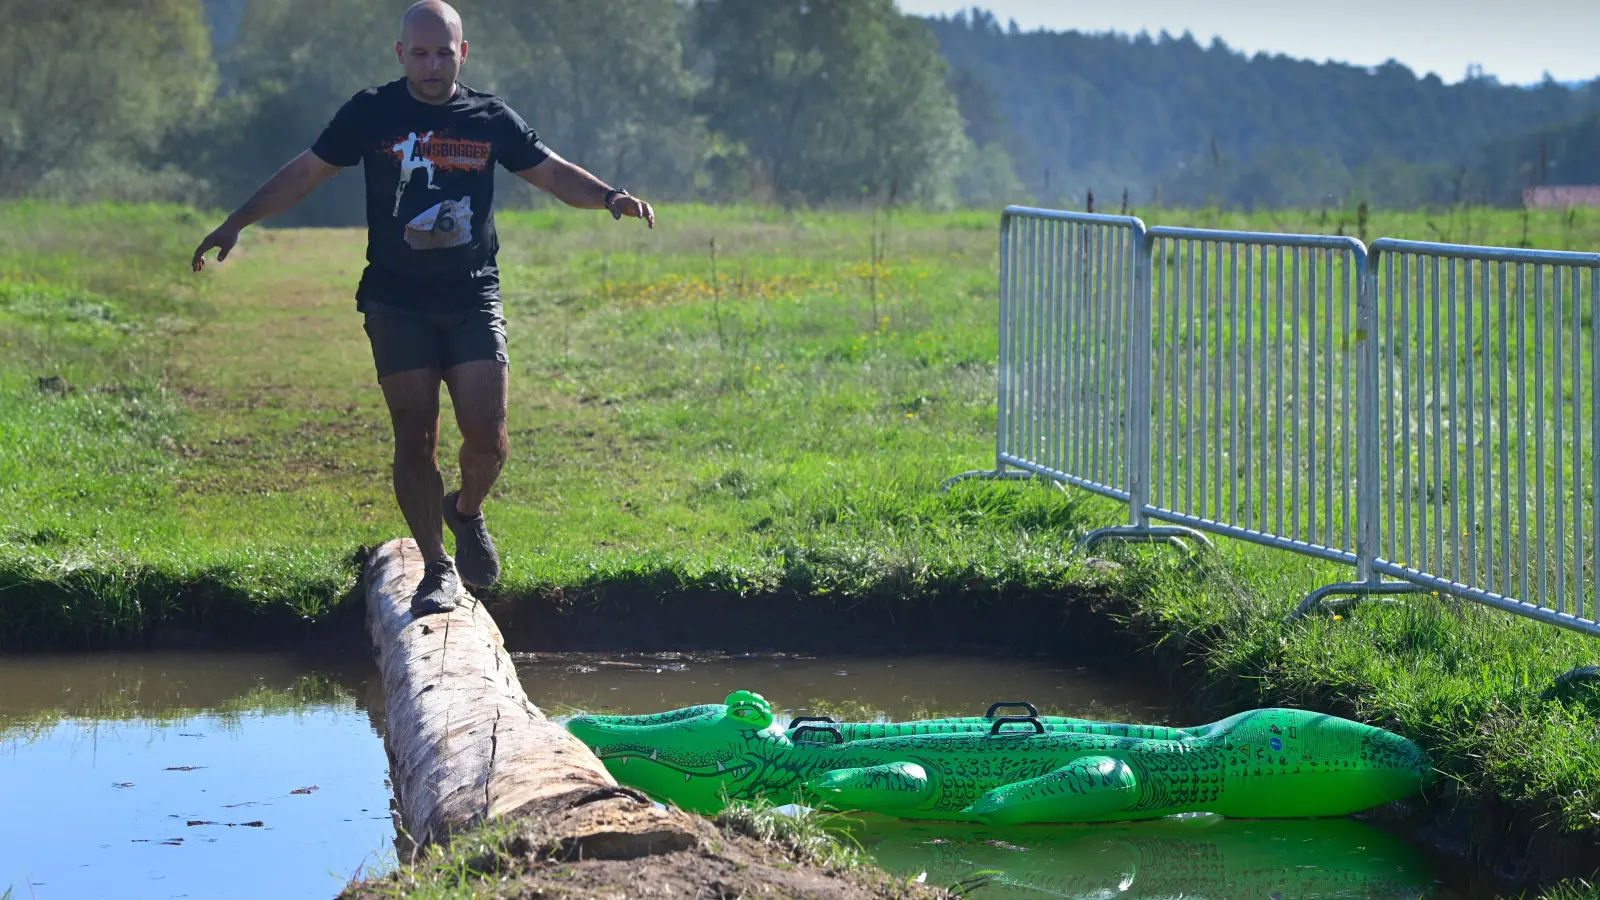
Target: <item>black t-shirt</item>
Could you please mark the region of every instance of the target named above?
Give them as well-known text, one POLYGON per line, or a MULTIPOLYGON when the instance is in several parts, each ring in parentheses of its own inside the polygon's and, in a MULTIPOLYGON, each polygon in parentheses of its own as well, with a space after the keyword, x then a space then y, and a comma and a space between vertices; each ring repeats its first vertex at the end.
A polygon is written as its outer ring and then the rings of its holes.
POLYGON ((550 154, 529 126, 500 98, 459 84, 453 100, 437 106, 415 99, 402 79, 355 94, 337 113, 311 149, 329 164, 344 167, 364 163, 368 230, 367 266, 357 292, 358 309, 371 303, 430 312, 448 312, 479 308, 499 298, 497 242, 492 213, 495 161, 515 172, 534 167, 550 154))

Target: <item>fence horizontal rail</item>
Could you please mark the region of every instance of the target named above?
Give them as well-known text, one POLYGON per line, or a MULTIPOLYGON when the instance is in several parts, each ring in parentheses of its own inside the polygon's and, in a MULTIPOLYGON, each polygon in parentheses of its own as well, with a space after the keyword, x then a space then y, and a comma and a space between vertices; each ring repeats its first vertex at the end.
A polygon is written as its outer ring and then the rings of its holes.
POLYGON ((1129 502, 1131 524, 1089 536, 1169 539, 1199 529, 1356 567, 1357 580, 1320 588, 1302 607, 1331 594, 1442 591, 1544 622, 1600 635, 1600 458, 1600 255, 1380 239, 1369 248, 1355 238, 1144 226, 1137 218, 1011 207, 1002 215, 1000 235, 1000 348, 995 469, 953 477, 1042 477, 1129 502))

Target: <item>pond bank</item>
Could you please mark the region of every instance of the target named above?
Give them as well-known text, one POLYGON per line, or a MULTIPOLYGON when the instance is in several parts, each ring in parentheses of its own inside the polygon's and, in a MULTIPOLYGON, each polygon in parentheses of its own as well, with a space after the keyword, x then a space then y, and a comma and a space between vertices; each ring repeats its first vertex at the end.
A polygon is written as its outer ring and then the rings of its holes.
MULTIPOLYGON (((1069 657, 1139 666, 1170 681, 1187 717, 1205 721, 1253 706, 1286 705, 1319 710, 1376 723, 1420 741, 1449 776, 1426 800, 1383 810, 1381 820, 1437 848, 1530 886, 1594 876, 1600 852, 1594 829, 1569 827, 1584 811, 1581 791, 1594 749, 1581 735, 1595 733, 1597 701, 1585 693, 1545 700, 1538 695, 1569 657, 1584 650, 1505 617, 1440 600, 1393 608, 1375 606, 1290 627, 1241 587, 1223 562, 1189 567, 1159 554, 1129 551, 1125 568, 1083 566, 1084 580, 1068 589, 981 592, 960 586, 933 596, 865 599, 784 592, 756 595, 702 588, 674 592, 660 579, 610 581, 485 598, 513 651, 607 651, 968 652, 1069 657), (1494 671, 1515 662, 1524 676, 1510 685, 1496 682, 1494 671)), ((303 644, 361 647, 360 606, 352 589, 318 615, 188 614, 216 601, 216 593, 185 598, 180 585, 177 599, 160 608, 149 631, 128 633, 134 643, 229 646, 303 644)), ((160 583, 123 588, 133 596, 173 589, 160 583)), ((83 575, 84 586, 106 581, 83 575)))

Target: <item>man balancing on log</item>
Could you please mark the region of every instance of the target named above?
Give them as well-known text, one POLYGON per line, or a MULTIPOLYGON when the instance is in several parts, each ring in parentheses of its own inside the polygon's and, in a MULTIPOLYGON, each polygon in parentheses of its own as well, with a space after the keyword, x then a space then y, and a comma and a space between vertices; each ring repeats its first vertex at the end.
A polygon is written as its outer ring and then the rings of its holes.
POLYGON ((458 13, 440 0, 422 0, 405 11, 395 49, 406 77, 356 94, 337 113, 313 146, 280 169, 198 246, 191 265, 198 273, 213 247, 224 261, 244 227, 289 209, 344 167, 364 164, 368 231, 367 265, 356 294, 394 430, 393 486, 400 507, 425 560, 425 573, 410 606, 415 616, 453 610, 462 597, 462 585, 489 586, 498 580, 501 564, 480 510, 507 457, 508 358, 496 259, 498 245, 491 211, 495 162, 569 205, 655 222, 651 206, 555 155, 501 98, 463 86, 456 80, 469 52, 458 13), (460 488, 445 495, 436 457, 441 380, 448 387, 462 438, 460 488), (445 552, 441 522, 448 523, 457 540, 455 560, 445 552))

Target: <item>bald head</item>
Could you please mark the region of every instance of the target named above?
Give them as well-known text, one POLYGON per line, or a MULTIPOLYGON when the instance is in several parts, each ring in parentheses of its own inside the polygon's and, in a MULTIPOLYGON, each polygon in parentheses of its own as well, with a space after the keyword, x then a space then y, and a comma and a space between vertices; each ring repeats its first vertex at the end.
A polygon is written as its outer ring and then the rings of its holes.
POLYGON ((424 32, 446 31, 454 42, 459 43, 463 38, 462 20, 455 9, 441 0, 420 0, 407 9, 402 18, 401 25, 401 42, 406 44, 408 34, 412 33, 413 29, 424 32))
POLYGON ((451 6, 441 0, 422 0, 408 8, 402 19, 400 39, 396 45, 397 56, 405 69, 408 85, 414 97, 427 103, 438 104, 446 103, 454 96, 459 68, 467 57, 468 45, 464 39, 461 18, 451 6))

